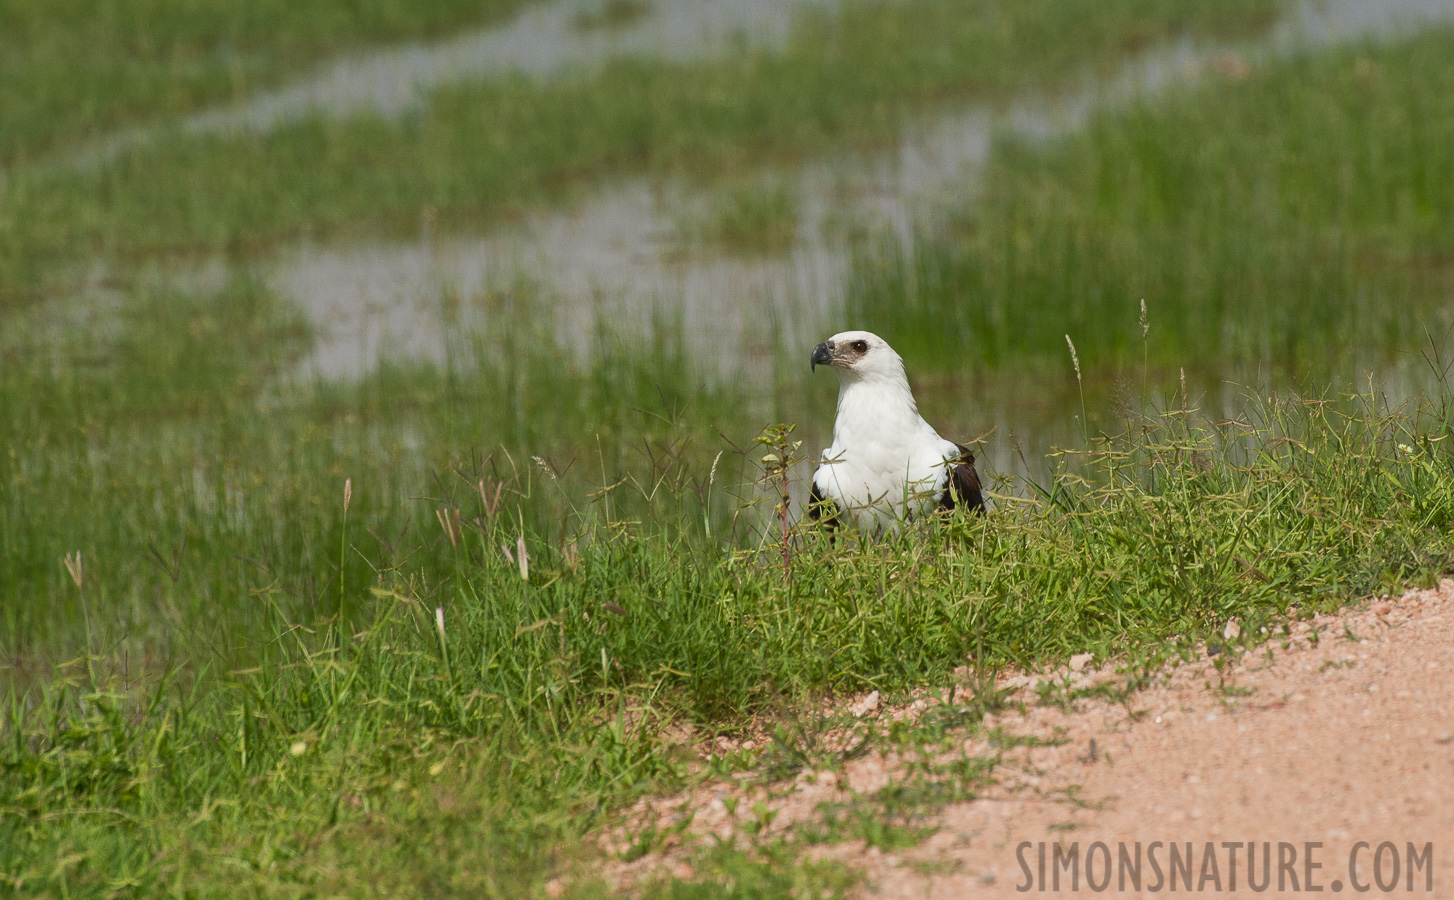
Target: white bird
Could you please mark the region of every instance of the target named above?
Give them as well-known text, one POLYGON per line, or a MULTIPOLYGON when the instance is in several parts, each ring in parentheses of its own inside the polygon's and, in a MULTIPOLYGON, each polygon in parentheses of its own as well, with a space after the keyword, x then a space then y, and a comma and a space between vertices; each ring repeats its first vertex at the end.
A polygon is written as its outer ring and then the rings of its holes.
POLYGON ((939 509, 953 510, 958 503, 975 512, 984 512, 984 502, 970 450, 942 437, 919 415, 900 356, 881 338, 867 331, 846 331, 818 344, 811 357, 811 368, 823 363, 834 368, 840 384, 832 444, 824 453, 813 478, 808 511, 812 519, 826 518, 834 526, 845 513, 863 530, 895 529, 901 521, 939 509))

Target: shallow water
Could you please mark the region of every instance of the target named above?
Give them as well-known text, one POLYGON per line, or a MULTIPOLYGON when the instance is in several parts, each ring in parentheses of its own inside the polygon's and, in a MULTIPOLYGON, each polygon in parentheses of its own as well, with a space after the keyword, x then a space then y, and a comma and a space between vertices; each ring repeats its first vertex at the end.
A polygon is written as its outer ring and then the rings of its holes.
MULTIPOLYGON (((680 330, 694 359, 710 377, 735 380, 749 396, 766 396, 779 360, 803 357, 825 335, 839 330, 856 235, 891 235, 904 242, 971 200, 996 135, 1049 139, 1081 126, 1093 111, 1193 81, 1206 71, 1235 72, 1296 48, 1393 34, 1433 21, 1454 21, 1454 0, 1304 0, 1260 40, 1234 43, 1182 41, 1156 47, 1127 60, 1116 75, 1056 96, 1039 93, 996 105, 975 105, 916 122, 888 152, 834 152, 792 168, 759 173, 765 182, 791 191, 798 216, 793 240, 769 255, 739 255, 683 244, 682 223, 712 206, 713 194, 683 183, 630 179, 608 186, 569 210, 538 210, 517 224, 474 236, 437 236, 425 227, 416 240, 300 245, 280 252, 257 269, 279 295, 299 304, 319 336, 302 374, 347 379, 363 376, 385 359, 438 361, 477 338, 522 331, 551 335, 564 350, 588 354, 598 333, 647 334, 658 321, 680 330)), ((1043 453, 1050 447, 1082 444, 1081 405, 1074 383, 1020 384, 1003 377, 974 383, 926 383, 919 388, 926 413, 946 435, 960 440, 981 437, 989 471, 1043 476, 1043 453)), ((1214 419, 1239 408, 1244 387, 1211 379, 1193 388, 1214 419)), ((1396 399, 1427 387, 1430 378, 1422 363, 1413 359, 1379 373, 1396 399)), ((824 420, 803 422, 810 447, 831 425, 829 377, 822 373, 824 420)), ((183 275, 195 284, 223 278, 228 265, 217 259, 183 275)), ((1260 373, 1234 376, 1262 390, 1269 386, 1260 373)), ((785 12, 772 33, 780 40, 790 21, 785 12)), ((1161 379, 1168 396, 1175 387, 1175 373, 1161 379)), ((553 3, 529 15, 567 8, 553 3)), ((1170 402, 1153 390, 1153 406, 1170 402)))
POLYGON ((236 131, 265 132, 313 114, 342 118, 362 113, 393 118, 421 108, 435 89, 464 81, 507 74, 545 77, 602 64, 612 59, 637 55, 685 62, 739 47, 774 47, 785 41, 795 16, 807 9, 831 7, 837 0, 654 0, 642 15, 614 26, 582 27, 581 16, 600 13, 605 0, 554 0, 528 8, 508 24, 491 26, 433 43, 415 43, 348 57, 326 64, 313 76, 281 88, 262 92, 243 103, 202 111, 168 127, 138 129, 117 134, 80 153, 74 162, 83 166, 94 165, 177 129, 192 136, 236 131))
MULTIPOLYGON (((540 211, 519 224, 487 235, 341 246, 302 246, 280 255, 269 277, 275 289, 305 307, 321 336, 306 368, 321 377, 359 377, 385 358, 443 359, 455 337, 519 328, 526 320, 573 352, 587 353, 603 325, 618 333, 648 333, 657 320, 680 324, 689 350, 709 377, 738 380, 745 391, 766 393, 776 362, 840 329, 855 234, 891 235, 904 242, 972 199, 980 172, 997 134, 1046 139, 1081 126, 1093 111, 1191 82, 1207 71, 1235 72, 1300 48, 1398 33, 1432 21, 1454 20, 1454 0, 1307 0, 1258 41, 1233 43, 1182 41, 1152 49, 1127 61, 1115 76, 1059 96, 1039 94, 996 106, 977 105, 917 123, 890 152, 831 154, 793 169, 762 173, 767 183, 790 186, 799 217, 793 242, 770 256, 739 256, 681 246, 680 222, 713 203, 710 195, 686 185, 634 179, 609 187, 569 211, 540 211)), ((1080 445, 1085 432, 1076 388, 1005 384, 1003 379, 975 386, 949 385, 950 398, 923 397, 928 414, 942 407, 941 430, 959 439, 983 437, 984 467, 993 472, 1042 477, 1048 447, 1080 445)), ((1192 390, 1214 419, 1241 408, 1247 386, 1212 380, 1192 390)), ((1428 372, 1417 360, 1380 374, 1397 397, 1427 386, 1428 372)), ((832 423, 804 423, 810 443, 832 423)), ((1243 379, 1262 391, 1268 386, 1257 372, 1243 379)), ((1168 403, 1167 396, 1153 395, 1153 406, 1168 403)))
POLYGON ((864 154, 835 153, 792 170, 763 173, 770 183, 788 185, 798 207, 797 235, 790 245, 768 256, 734 256, 708 249, 683 250, 679 233, 683 218, 709 206, 713 198, 684 184, 633 179, 607 188, 571 210, 537 212, 522 223, 486 235, 338 246, 301 246, 280 254, 269 276, 274 288, 306 309, 321 336, 307 369, 325 377, 358 377, 386 357, 443 359, 453 334, 491 329, 501 297, 528 303, 533 318, 545 317, 562 347, 585 353, 603 323, 618 331, 648 331, 655 320, 680 321, 694 356, 721 378, 758 372, 781 348, 810 347, 832 326, 846 289, 853 233, 890 234, 905 242, 972 198, 979 172, 998 133, 1044 138, 1079 127, 1093 110, 1193 80, 1208 69, 1235 70, 1299 47, 1394 33, 1436 20, 1454 20, 1454 0, 1305 0, 1259 42, 1231 44, 1182 42, 1153 49, 1128 61, 1116 76, 1063 96, 1033 95, 1004 105, 971 107, 911 126, 893 151, 864 154))

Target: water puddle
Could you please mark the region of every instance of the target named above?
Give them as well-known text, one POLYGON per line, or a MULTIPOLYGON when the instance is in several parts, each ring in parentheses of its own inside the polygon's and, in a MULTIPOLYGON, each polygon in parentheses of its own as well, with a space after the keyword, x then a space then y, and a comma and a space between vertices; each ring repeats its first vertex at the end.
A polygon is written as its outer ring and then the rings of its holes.
MULTIPOLYGON (((344 244, 307 244, 282 251, 256 270, 281 297, 297 304, 313 324, 318 339, 302 370, 306 377, 355 379, 387 360, 444 360, 452 350, 508 334, 549 335, 563 350, 588 354, 600 333, 647 334, 661 321, 680 333, 706 376, 735 381, 749 396, 766 396, 778 359, 802 356, 827 333, 839 330, 856 236, 889 235, 906 244, 972 198, 995 137, 1007 134, 1047 139, 1082 126, 1092 111, 1163 91, 1212 71, 1238 70, 1299 48, 1383 36, 1454 18, 1454 0, 1303 0, 1261 40, 1238 43, 1180 41, 1134 56, 1111 78, 1060 96, 1037 95, 997 106, 974 106, 913 124, 890 151, 831 153, 797 167, 757 173, 761 185, 790 194, 793 219, 779 246, 742 254, 685 244, 682 234, 721 203, 720 191, 636 177, 611 185, 570 210, 539 210, 517 223, 480 236, 439 236, 422 227, 418 240, 344 244)), ((1044 448, 1082 443, 1078 402, 1027 386, 993 384, 974 388, 973 419, 951 412, 948 433, 971 438, 965 427, 990 431, 983 448, 992 472, 1038 475, 1044 448)), ((1395 395, 1427 387, 1428 374, 1417 360, 1380 374, 1395 395)), ((221 281, 228 267, 222 260, 166 275, 173 286, 221 281)), ((568 39, 636 47, 649 45, 644 20, 621 31, 568 39)), ((526 14, 571 29, 570 16, 592 4, 562 1, 526 14)), ((1210 408, 1239 409, 1241 388, 1207 386, 1210 408)), ((780 9, 759 19, 778 23, 758 35, 785 35, 792 15, 780 9)), ((86 295, 104 297, 104 273, 94 274, 86 295)), ((720 7, 744 10, 780 4, 731 1, 720 7)), ((714 6, 722 0, 680 0, 681 7, 714 6)), ((729 33, 728 18, 718 18, 717 39, 729 33)), ((827 419, 807 429, 826 432, 827 419)))
POLYGON ((1000 107, 975 107, 909 128, 892 152, 831 155, 791 171, 763 173, 764 183, 789 186, 796 218, 792 237, 775 253, 743 256, 705 250, 682 252, 682 220, 716 203, 715 197, 682 184, 661 184, 638 179, 612 186, 573 210, 539 212, 522 223, 482 237, 435 238, 427 233, 415 242, 298 247, 278 257, 269 277, 274 288, 306 309, 321 337, 307 367, 323 377, 358 377, 384 358, 443 359, 453 335, 489 331, 502 297, 517 311, 523 293, 535 318, 567 349, 586 352, 603 322, 616 331, 647 332, 663 315, 681 324, 694 356, 722 378, 760 372, 780 348, 809 347, 832 329, 846 289, 853 233, 893 234, 909 242, 916 227, 930 226, 969 200, 995 135, 1007 133, 1044 138, 1080 127, 1092 111, 1195 79, 1209 68, 1246 67, 1297 48, 1398 32, 1434 21, 1454 20, 1454 0, 1305 0, 1259 42, 1230 44, 1183 41, 1136 56, 1113 78, 1067 96, 1029 98, 1000 107))
MULTIPOLYGON (((464 81, 508 74, 542 77, 599 65, 616 58, 638 56, 686 62, 736 48, 780 46, 786 39, 795 18, 806 9, 832 7, 837 0, 644 0, 614 22, 610 0, 552 0, 527 9, 507 25, 495 25, 435 43, 406 45, 331 62, 313 76, 288 86, 263 92, 243 103, 197 113, 171 127, 191 136, 243 131, 266 132, 293 121, 319 114, 341 118, 360 113, 396 118, 424 106, 432 90, 464 81)), ((73 163, 83 167, 96 165, 166 134, 170 129, 145 128, 120 133, 80 153, 73 163)))

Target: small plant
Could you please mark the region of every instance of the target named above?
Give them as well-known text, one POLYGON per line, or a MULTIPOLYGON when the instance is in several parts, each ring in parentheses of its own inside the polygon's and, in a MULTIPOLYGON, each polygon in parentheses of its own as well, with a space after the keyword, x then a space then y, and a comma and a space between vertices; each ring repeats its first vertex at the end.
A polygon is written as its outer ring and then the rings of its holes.
POLYGON ((776 490, 778 499, 776 514, 780 524, 780 542, 784 580, 791 579, 791 555, 789 515, 791 499, 789 488, 789 478, 793 467, 804 459, 798 452, 803 442, 789 439, 795 428, 796 424, 777 424, 764 429, 754 440, 754 444, 769 449, 761 458, 763 472, 756 483, 776 490))

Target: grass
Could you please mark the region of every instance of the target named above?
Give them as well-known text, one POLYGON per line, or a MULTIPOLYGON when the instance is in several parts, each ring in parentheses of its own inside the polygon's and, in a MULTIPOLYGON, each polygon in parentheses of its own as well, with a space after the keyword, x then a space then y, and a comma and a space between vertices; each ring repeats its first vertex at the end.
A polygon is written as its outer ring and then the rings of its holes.
MULTIPOLYGON (((681 423, 681 411, 695 406, 716 422, 720 391, 701 387, 680 351, 665 343, 645 350, 603 338, 596 357, 584 370, 522 320, 511 328, 514 342, 476 353, 462 346, 446 369, 385 367, 356 384, 298 384, 292 374, 309 339, 305 324, 254 281, 238 278, 213 295, 184 295, 138 287, 115 323, 69 338, 61 348, 12 352, 0 377, 0 426, 6 435, 0 527, 7 536, 0 572, 7 596, 3 620, 15 654, 68 643, 82 615, 56 562, 60 554, 80 551, 96 580, 89 600, 110 612, 113 639, 127 638, 138 653, 201 640, 207 630, 263 615, 257 603, 235 603, 260 581, 286 584, 292 602, 326 614, 336 613, 338 548, 345 524, 339 504, 345 479, 353 479, 350 543, 375 550, 428 535, 433 539, 406 552, 437 556, 447 549, 435 512, 479 497, 479 481, 519 480, 537 501, 526 506, 533 526, 544 528, 575 500, 554 489, 553 473, 599 465, 621 475, 685 478, 671 462, 711 431, 681 423), (318 570, 315 554, 332 547, 330 569, 318 570)), ((344 561, 345 583, 363 585, 371 579, 368 560, 350 551, 344 561)), ((637 513, 630 483, 605 499, 623 517, 637 513)), ((719 466, 724 479, 739 471, 730 458, 719 466)))
MULTIPOLYGON (((1367 324, 1350 284, 1411 303, 1379 337, 1405 351, 1444 254, 1446 187, 1413 178, 1441 124, 1451 36, 1441 31, 1397 46, 1301 59, 1156 106, 1108 115, 1056 147, 1008 146, 992 164, 985 209, 911 259, 862 261, 858 310, 933 378, 950 369, 949 334, 993 367, 1064 365, 1064 331, 1073 333, 1088 382, 1143 364, 1138 401, 1047 460, 1047 478, 998 482, 990 516, 929 521, 881 542, 795 529, 782 547, 752 436, 769 421, 820 418, 824 387, 802 388, 799 359, 766 400, 702 381, 667 322, 649 343, 602 333, 591 355, 570 356, 521 309, 492 310, 491 334, 460 336, 441 365, 389 363, 354 384, 300 379, 310 328, 254 278, 231 275, 212 291, 169 288, 125 270, 93 321, 58 328, 47 313, 12 317, 0 345, 0 685, 0 892, 46 896, 545 895, 550 879, 579 877, 574 896, 608 896, 590 838, 636 798, 707 777, 679 726, 726 733, 841 692, 946 686, 972 656, 976 675, 1091 652, 1148 667, 1239 620, 1247 642, 1278 622, 1444 575, 1454 560, 1454 446, 1447 386, 1393 409, 1381 393, 1238 396, 1236 420, 1202 413, 1167 363, 1302 359, 1339 327, 1367 324), (1004 272, 1003 327, 975 324, 978 273, 1004 272), (1148 333, 1134 325, 1140 277, 1155 278, 1148 333), (1219 294, 1181 270, 1241 277, 1219 294), (1041 253, 1005 257, 1017 234, 1041 253), (1087 273, 1107 274, 1088 295, 1073 289, 1087 273), (1279 317, 1306 318, 1297 341, 1279 317)), ((567 85, 497 84, 443 94, 424 120, 308 125, 257 143, 181 144, 176 169, 144 172, 140 156, 101 176, 60 181, 53 209, 21 173, 0 210, 15 259, 43 274, 90 248, 128 260, 176 247, 247 249, 298 231, 384 227, 417 215, 423 181, 389 181, 408 135, 440 166, 432 200, 457 221, 564 192, 615 171, 724 169, 892 132, 892 98, 934 99, 1053 75, 1207 13, 1150 2, 1116 8, 1071 42, 1048 39, 1053 15, 1090 15, 1085 4, 1016 4, 1024 29, 954 38, 996 53, 899 61, 864 55, 865 83, 839 83, 859 6, 778 57, 770 54, 682 69, 634 62, 567 85), (466 178, 456 166, 479 142, 446 140, 474 97, 538 99, 542 122, 466 178), (302 135, 348 137, 291 176, 257 177, 302 135), (519 185, 485 172, 519 161, 519 185), (377 161, 361 160, 355 141, 376 140, 377 161), (792 74, 802 92, 762 86, 792 74)), ((924 755, 904 784, 826 812, 818 838, 902 846, 923 835, 939 805, 972 795, 987 775, 977 760, 942 761, 933 748, 974 724, 979 706, 882 740, 924 755)), ((769 840, 701 852, 694 879, 653 882, 647 897, 844 896, 853 878, 801 860, 801 844, 769 840)), ((788 773, 824 757, 798 737, 724 765, 788 773)), ((883 34, 882 46, 944 47, 913 31, 883 34)))
POLYGON ((80 253, 124 263, 150 257, 213 252, 250 253, 296 238, 416 232, 422 215, 436 216, 442 228, 475 228, 539 203, 567 197, 608 177, 633 173, 716 175, 842 145, 890 140, 913 113, 957 97, 988 96, 1055 82, 1142 43, 1173 33, 1255 28, 1271 20, 1275 0, 1233 0, 1191 5, 1168 0, 1034 0, 1010 4, 987 0, 913 0, 889 5, 853 0, 837 11, 804 17, 782 50, 757 50, 688 65, 635 59, 615 61, 600 71, 553 79, 501 78, 437 91, 425 111, 402 120, 313 118, 262 136, 174 137, 82 174, 35 167, 13 171, 0 205, 0 305, 12 307, 55 288, 55 277, 80 253))
MULTIPOLYGON (((1036 502, 1004 504, 992 517, 932 523, 893 542, 861 545, 802 533, 787 581, 770 538, 761 549, 711 539, 679 508, 700 502, 695 492, 663 490, 651 503, 673 510, 656 521, 623 521, 594 506, 542 524, 529 480, 509 482, 493 516, 484 498, 466 500, 454 541, 420 533, 393 551, 349 540, 370 571, 344 588, 345 609, 298 609, 295 588, 264 570, 221 602, 255 605, 260 622, 245 636, 250 665, 197 641, 170 663, 119 660, 99 641, 10 701, 1 793, 5 877, 22 890, 153 893, 175 883, 198 895, 229 890, 348 892, 383 872, 355 860, 388 856, 390 870, 457 890, 525 894, 570 862, 555 852, 645 787, 689 777, 679 749, 658 737, 657 726, 679 718, 717 726, 819 692, 942 684, 970 653, 985 670, 1088 651, 1111 656, 1217 633, 1227 617, 1240 617, 1246 634, 1295 605, 1305 614, 1448 570, 1454 499, 1447 412, 1436 408, 1378 413, 1372 397, 1340 402, 1271 403, 1249 427, 1204 425, 1175 411, 1093 451, 1087 475, 1068 473, 1039 488, 1036 502), (500 550, 523 541, 531 560, 527 579, 500 550)), ((101 601, 110 573, 100 566, 69 585, 80 602, 101 601)), ((336 535, 321 536, 309 555, 320 573, 337 557, 336 535)), ((911 818, 924 799, 895 794, 873 800, 911 818)), ((192 551, 229 557, 237 542, 192 551)), ((898 827, 875 837, 896 844, 908 835, 898 827)))
POLYGON ((581 31, 589 31, 602 29, 611 30, 627 27, 639 21, 651 12, 651 4, 641 0, 606 0, 598 9, 580 11, 572 20, 572 26, 581 31))
MULTIPOLYGON (((71 351, 95 366, 5 368, 10 449, 2 462, 10 683, 0 764, 0 871, 18 893, 358 893, 377 883, 394 892, 526 895, 592 857, 577 842, 637 794, 691 778, 690 753, 658 730, 681 719, 721 729, 827 692, 944 684, 970 654, 984 671, 1084 652, 1142 654, 1214 633, 1234 615, 1249 635, 1293 605, 1311 612, 1447 570, 1454 500, 1447 409, 1384 410, 1376 397, 1299 402, 1249 400, 1249 425, 1212 426, 1177 403, 1114 440, 1099 441, 1022 503, 1005 500, 988 520, 948 520, 880 544, 796 534, 786 581, 772 531, 749 509, 745 473, 693 417, 729 419, 734 399, 692 389, 670 352, 603 354, 588 368, 534 349, 506 359, 458 353, 445 369, 387 369, 358 385, 285 386, 267 374, 286 369, 306 333, 254 283, 237 281, 212 298, 142 297, 114 331, 71 351), (480 434, 512 451, 475 457, 480 434), (542 445, 553 459, 526 461, 542 445)), ((854 835, 894 847, 923 834, 935 804, 973 789, 975 772, 939 771, 826 816, 822 841, 854 835)), ((757 852, 707 857, 702 877, 731 877, 740 897, 782 878, 832 886, 822 871, 765 866, 757 852)))
MULTIPOLYGON (((1219 428, 1172 410, 1104 443, 1025 503, 1005 502, 989 520, 949 520, 876 545, 798 534, 787 582, 771 532, 744 513, 743 474, 689 418, 730 416, 730 397, 657 395, 674 383, 666 369, 639 370, 640 354, 603 355, 592 369, 528 352, 486 364, 461 352, 445 370, 385 370, 359 386, 321 385, 292 396, 259 373, 287 367, 298 326, 253 283, 239 281, 206 301, 146 297, 113 335, 83 347, 98 369, 5 368, 12 445, 3 462, 6 606, 10 689, 0 761, 0 872, 19 893, 110 894, 359 893, 378 883, 392 892, 526 895, 592 857, 576 842, 638 793, 691 778, 688 753, 657 730, 682 719, 721 729, 823 692, 943 684, 971 653, 983 669, 1080 653, 1140 653, 1210 633, 1235 614, 1249 634, 1293 604, 1309 612, 1447 569, 1454 498, 1444 409, 1381 411, 1376 398, 1250 405, 1261 417, 1219 428), (471 459, 479 433, 514 446, 515 458, 471 459), (524 455, 541 445, 582 455, 533 464, 524 455), (523 540, 530 558, 527 579, 502 550, 523 540), (233 399, 199 417, 209 388, 233 399), (59 557, 78 550, 83 564, 69 571, 59 557)), ((923 833, 944 786, 972 789, 971 772, 941 771, 826 816, 823 840, 857 835, 894 847, 923 833)), ((730 878, 739 897, 783 880, 843 888, 813 867, 783 869, 792 847, 773 857, 724 851, 699 862, 703 878, 730 878)))
POLYGON ((1440 174, 1454 170, 1454 32, 1444 27, 1399 44, 1353 48, 1279 61, 1244 78, 1217 76, 1162 101, 1097 114, 1085 129, 1048 145, 1003 140, 988 165, 982 195, 942 233, 925 234, 907 254, 892 248, 860 264, 850 308, 855 319, 881 323, 899 350, 959 368, 1050 367, 1067 372, 1066 334, 1091 367, 1141 378, 1143 364, 1249 372, 1258 367, 1323 382, 1340 370, 1390 362, 1393 351, 1423 344, 1426 329, 1442 341, 1454 277, 1454 182, 1440 174), (1137 323, 1140 299, 1149 313, 1149 337, 1137 323))
POLYGON ((109 0, 99 3, 53 0, 45 3, 10 3, 0 10, 0 165, 35 159, 132 122, 165 120, 207 104, 235 100, 301 72, 325 57, 371 45, 434 38, 464 27, 499 21, 522 7, 529 0, 447 0, 420 5, 396 0, 351 0, 347 2, 268 0, 240 3, 211 0, 109 0))
POLYGON ((725 184, 714 191, 708 208, 698 216, 685 216, 678 226, 678 239, 684 249, 718 250, 737 255, 758 256, 780 254, 790 250, 796 237, 799 223, 798 200, 790 185, 774 180, 757 178, 725 184))

